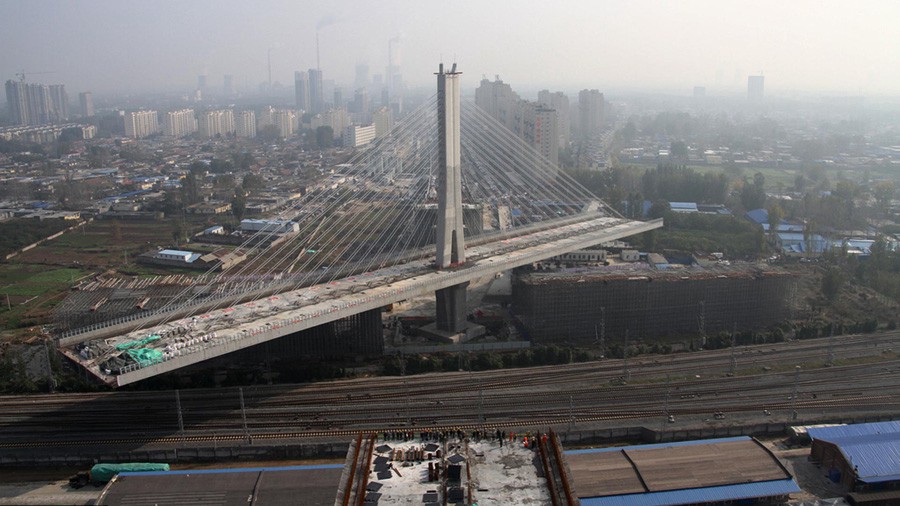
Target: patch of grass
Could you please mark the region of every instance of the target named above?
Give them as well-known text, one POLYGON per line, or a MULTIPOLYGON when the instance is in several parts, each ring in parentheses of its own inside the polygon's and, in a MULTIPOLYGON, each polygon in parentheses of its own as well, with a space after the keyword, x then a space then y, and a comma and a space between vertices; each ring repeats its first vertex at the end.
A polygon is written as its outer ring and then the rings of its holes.
POLYGON ((33 283, 63 283, 70 284, 75 280, 87 274, 86 271, 70 268, 61 268, 42 272, 30 277, 26 282, 33 283))

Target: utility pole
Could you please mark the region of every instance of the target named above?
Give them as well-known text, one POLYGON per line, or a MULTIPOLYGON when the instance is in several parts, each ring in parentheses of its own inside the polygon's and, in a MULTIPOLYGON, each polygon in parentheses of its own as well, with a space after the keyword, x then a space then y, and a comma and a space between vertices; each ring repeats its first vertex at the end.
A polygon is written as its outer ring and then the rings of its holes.
POLYGON ((48 380, 48 384, 50 393, 54 393, 56 386, 56 382, 55 378, 53 374, 50 358, 49 342, 45 340, 44 345, 46 357, 47 370, 48 380))
POLYGON ((627 328, 624 335, 623 358, 623 377, 625 381, 630 381, 630 373, 628 365, 628 330, 627 328))
POLYGON ((701 300, 699 303, 698 328, 700 336, 701 342, 701 348, 704 348, 706 345, 705 322, 705 301, 701 300))
POLYGON ((798 415, 796 409, 796 405, 798 393, 799 376, 801 370, 801 366, 797 365, 795 368, 795 374, 793 386, 792 397, 792 420, 796 420, 798 415))
MULTIPOLYGON (((599 343, 601 358, 605 358, 605 307, 600 307, 601 318, 600 322, 599 343)), ((595 328, 595 334, 596 332, 596 326, 595 328)))
POLYGON ((569 433, 572 433, 575 421, 574 408, 574 402, 573 397, 571 394, 569 397, 569 433))
POLYGON ((731 337, 731 344, 730 367, 730 371, 729 375, 734 376, 736 368, 736 357, 735 353, 736 349, 736 324, 734 324, 733 331, 731 337))
POLYGON ((662 440, 662 434, 665 428, 666 423, 669 421, 670 414, 669 411, 670 387, 670 377, 668 373, 666 376, 666 391, 664 403, 664 417, 661 423, 660 430, 660 440, 662 440))
POLYGON ((180 399, 180 391, 176 389, 175 393, 176 401, 177 419, 178 418, 179 432, 182 436, 184 433, 184 424, 183 420, 182 409, 180 399))
POLYGON ((832 324, 832 329, 828 341, 828 354, 825 366, 833 366, 835 361, 834 346, 833 348, 834 342, 834 324, 832 324))
POLYGON ((412 423, 410 408, 410 397, 408 381, 405 377, 403 381, 404 387, 405 407, 407 422, 410 427, 412 423))
POLYGON ((243 389, 242 387, 239 387, 239 395, 241 412, 243 429, 246 436, 249 442, 253 442, 251 441, 249 433, 247 423, 246 413, 244 400, 243 389))
POLYGON ((478 403, 479 413, 479 422, 482 428, 485 421, 484 408, 483 390, 480 378, 478 381, 479 397, 478 403))

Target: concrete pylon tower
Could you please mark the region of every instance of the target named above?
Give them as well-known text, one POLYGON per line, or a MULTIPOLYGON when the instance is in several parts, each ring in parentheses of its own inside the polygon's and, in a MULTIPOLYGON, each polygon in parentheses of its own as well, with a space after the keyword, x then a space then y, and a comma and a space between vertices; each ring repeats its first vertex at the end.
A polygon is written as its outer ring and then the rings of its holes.
MULTIPOLYGON (((438 204, 436 250, 436 267, 440 269, 465 262, 465 253, 461 185, 460 152, 460 98, 459 75, 454 64, 449 72, 445 72, 441 63, 438 74, 438 175, 437 182, 438 204)), ((436 316, 435 329, 437 334, 448 336, 471 333, 466 317, 466 290, 469 282, 459 284, 436 291, 436 316)))
POLYGON ((465 253, 461 185, 460 152, 460 96, 459 77, 461 73, 457 72, 455 63, 449 72, 444 72, 442 63, 439 68, 437 97, 438 101, 438 173, 437 184, 438 188, 437 251, 436 265, 440 268, 448 268, 451 264, 464 263, 465 253))

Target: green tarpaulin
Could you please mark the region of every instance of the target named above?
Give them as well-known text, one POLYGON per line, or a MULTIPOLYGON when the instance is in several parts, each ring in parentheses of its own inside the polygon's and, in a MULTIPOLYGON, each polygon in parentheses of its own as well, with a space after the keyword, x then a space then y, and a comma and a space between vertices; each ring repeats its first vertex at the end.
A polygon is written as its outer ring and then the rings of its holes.
POLYGON ((160 463, 132 463, 110 464, 102 463, 94 465, 91 469, 90 476, 92 481, 104 483, 110 481, 115 475, 124 472, 170 471, 170 464, 160 463))
POLYGON ((154 334, 146 338, 139 340, 122 343, 115 346, 116 349, 121 351, 127 349, 142 346, 154 341, 158 340, 162 337, 154 334))
POLYGON ((159 350, 147 348, 140 348, 138 349, 131 349, 127 350, 128 355, 143 367, 163 361, 163 353, 159 350))

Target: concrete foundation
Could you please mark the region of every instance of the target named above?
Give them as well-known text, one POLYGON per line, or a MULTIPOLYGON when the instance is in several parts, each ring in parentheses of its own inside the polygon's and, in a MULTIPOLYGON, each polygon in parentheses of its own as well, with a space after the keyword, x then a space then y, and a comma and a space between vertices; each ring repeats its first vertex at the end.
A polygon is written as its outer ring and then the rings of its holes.
POLYGON ((422 336, 440 342, 457 344, 466 342, 481 336, 485 335, 486 331, 485 327, 471 322, 465 322, 463 326, 456 331, 442 330, 435 324, 430 324, 419 328, 418 333, 422 336))

